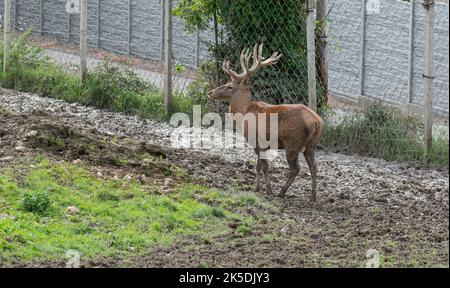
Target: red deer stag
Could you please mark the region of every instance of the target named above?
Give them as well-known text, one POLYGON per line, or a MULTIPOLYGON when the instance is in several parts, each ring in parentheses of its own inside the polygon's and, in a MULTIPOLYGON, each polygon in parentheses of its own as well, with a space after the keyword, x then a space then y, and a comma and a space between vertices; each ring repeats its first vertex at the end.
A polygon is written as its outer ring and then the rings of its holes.
MULTIPOLYGON (((240 61, 243 72, 239 74, 230 69, 230 61, 224 61, 223 68, 224 72, 230 76, 231 82, 210 91, 208 93, 209 98, 218 101, 224 101, 230 103, 229 112, 233 115, 240 113, 245 116, 248 113, 252 113, 257 117, 259 113, 266 113, 268 124, 270 119, 269 115, 272 113, 278 113, 278 149, 285 149, 287 160, 290 170, 287 181, 282 188, 278 196, 284 197, 287 191, 300 171, 298 155, 301 151, 303 153, 309 168, 312 180, 311 202, 316 201, 316 165, 314 157, 314 152, 315 146, 318 142, 323 129, 323 121, 319 115, 309 108, 302 104, 280 105, 272 105, 262 102, 252 102, 249 81, 251 76, 255 74, 260 68, 276 64, 281 57, 277 52, 273 53, 271 57, 266 60, 262 55, 263 44, 258 47, 256 44, 253 49, 253 53, 245 49, 241 52, 240 61), (253 64, 249 69, 249 61, 253 55, 253 64)), ((260 184, 261 172, 264 171, 266 190, 267 193, 272 193, 268 162, 265 157, 261 157, 261 153, 266 151, 257 144, 254 148, 258 157, 256 167, 256 190, 260 191, 260 184)), ((244 135, 248 142, 249 125, 244 125, 244 135)), ((269 129, 266 129, 266 137, 270 133, 269 129)), ((251 131, 257 133, 258 129, 251 131)))

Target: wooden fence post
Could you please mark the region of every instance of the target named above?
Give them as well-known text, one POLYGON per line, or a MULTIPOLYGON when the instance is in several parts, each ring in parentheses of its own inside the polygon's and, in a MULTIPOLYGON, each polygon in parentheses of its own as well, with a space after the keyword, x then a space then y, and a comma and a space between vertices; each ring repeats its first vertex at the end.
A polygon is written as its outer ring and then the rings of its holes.
POLYGON ((87 0, 80 0, 80 55, 80 73, 81 81, 84 81, 86 77, 87 71, 86 59, 87 53, 87 0))
POLYGON ((165 59, 164 63, 165 73, 164 91, 165 99, 165 106, 166 112, 170 112, 172 105, 172 0, 164 0, 165 9, 164 7, 165 12, 164 31, 165 49, 164 53, 165 59))
POLYGON ((426 36, 425 59, 425 69, 424 74, 425 86, 424 84, 425 92, 425 113, 424 122, 425 126, 424 135, 424 160, 427 161, 429 160, 429 153, 432 143, 432 91, 433 69, 433 41, 434 23, 435 15, 434 4, 434 0, 424 0, 423 6, 426 10, 426 36))
POLYGON ((317 12, 316 18, 320 26, 320 32, 317 36, 317 58, 318 76, 319 82, 323 90, 324 94, 324 102, 327 103, 328 101, 328 69, 327 48, 327 44, 328 28, 327 26, 328 0, 317 0, 317 12))
POLYGON ((14 28, 17 29, 18 27, 18 5, 17 1, 19 0, 14 0, 14 20, 13 18, 14 24, 14 28))
POLYGON ((97 0, 97 7, 96 22, 97 42, 96 44, 97 48, 100 48, 100 37, 101 25, 100 18, 101 12, 100 14, 101 6, 100 1, 102 0, 97 0))
POLYGON ((408 103, 413 103, 413 85, 414 57, 414 34, 415 28, 414 30, 415 20, 415 0, 411 0, 410 2, 410 6, 409 33, 409 41, 408 62, 408 103))
POLYGON ((165 47, 164 43, 165 39, 165 5, 164 0, 160 0, 161 10, 161 18, 160 37, 161 35, 160 44, 160 60, 163 64, 164 60, 164 53, 165 47))
POLYGON ((39 13, 40 11, 39 19, 40 35, 43 35, 44 25, 44 14, 43 16, 44 10, 44 0, 40 0, 40 9, 39 13))
POLYGON ((9 57, 11 42, 11 0, 4 0, 4 40, 3 38, 4 44, 4 52, 3 67, 3 71, 4 73, 8 71, 9 65, 9 57))
POLYGON ((315 0, 308 0, 307 7, 307 50, 308 72, 308 95, 309 101, 308 105, 312 110, 317 111, 317 104, 316 71, 316 60, 315 37, 315 0))
POLYGON ((361 14, 361 25, 360 44, 360 48, 359 79, 359 95, 364 95, 364 91, 365 65, 365 58, 366 28, 366 0, 360 0, 362 1, 361 14))
POLYGON ((195 58, 195 67, 198 68, 199 68, 200 64, 200 30, 198 26, 196 29, 196 41, 195 58))
POLYGON ((132 49, 131 45, 132 39, 132 0, 128 0, 128 29, 127 50, 128 54, 131 55, 132 49))

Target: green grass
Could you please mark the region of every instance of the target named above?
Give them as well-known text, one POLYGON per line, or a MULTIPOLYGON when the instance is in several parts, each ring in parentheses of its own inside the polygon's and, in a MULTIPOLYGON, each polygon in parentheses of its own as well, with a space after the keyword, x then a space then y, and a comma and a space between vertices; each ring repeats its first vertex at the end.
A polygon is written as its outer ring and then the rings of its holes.
MULTIPOLYGON (((196 104, 202 105, 202 111, 209 112, 206 103, 206 92, 202 90, 203 95, 199 96, 188 88, 188 96, 176 92, 173 96, 172 110, 167 113, 164 107, 164 95, 156 86, 145 81, 141 78, 131 69, 121 66, 114 65, 108 58, 103 59, 96 68, 89 70, 85 81, 81 83, 78 73, 79 67, 71 67, 73 71, 66 70, 58 66, 46 55, 42 49, 29 43, 28 39, 30 31, 28 31, 12 44, 10 59, 10 67, 6 73, 0 73, 0 86, 20 91, 36 93, 49 97, 96 107, 162 121, 167 121, 172 113, 180 112, 188 114, 192 114, 192 106, 196 104)), ((0 63, 3 67, 3 44, 0 40, 0 63)))
POLYGON ((0 266, 5 265, 10 261, 36 261, 64 259, 67 250, 74 249, 80 252, 83 258, 109 257, 124 258, 128 255, 141 252, 155 245, 169 245, 177 236, 193 234, 207 235, 225 230, 227 218, 239 218, 243 222, 249 222, 246 218, 229 211, 222 205, 226 199, 234 197, 204 187, 191 184, 182 185, 172 194, 165 196, 155 192, 157 188, 123 180, 118 181, 97 179, 83 168, 70 163, 54 163, 42 157, 35 162, 20 162, 0 173, 0 211, 3 216, 0 220, 0 266), (203 198, 198 199, 193 197, 199 190, 201 195, 215 196, 210 203, 203 198), (67 206, 74 206, 81 210, 79 214, 71 214, 67 212, 67 206))

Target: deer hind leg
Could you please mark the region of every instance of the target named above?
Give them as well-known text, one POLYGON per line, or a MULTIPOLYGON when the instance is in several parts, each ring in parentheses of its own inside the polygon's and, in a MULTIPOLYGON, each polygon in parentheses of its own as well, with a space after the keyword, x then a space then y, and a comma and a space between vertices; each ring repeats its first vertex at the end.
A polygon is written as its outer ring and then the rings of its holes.
POLYGON ((256 167, 256 192, 262 191, 261 190, 261 186, 260 182, 262 171, 262 166, 261 161, 258 156, 256 167))
POLYGON ((305 150, 304 155, 304 156, 309 168, 312 180, 311 198, 309 199, 313 202, 315 202, 317 198, 316 193, 317 180, 316 179, 317 167, 315 161, 314 153, 314 149, 309 147, 305 150))
POLYGON ((291 185, 294 181, 297 175, 299 174, 300 170, 298 159, 299 153, 298 151, 286 151, 286 155, 290 171, 289 170, 288 178, 285 184, 282 188, 278 196, 280 197, 284 197, 287 191, 291 185))

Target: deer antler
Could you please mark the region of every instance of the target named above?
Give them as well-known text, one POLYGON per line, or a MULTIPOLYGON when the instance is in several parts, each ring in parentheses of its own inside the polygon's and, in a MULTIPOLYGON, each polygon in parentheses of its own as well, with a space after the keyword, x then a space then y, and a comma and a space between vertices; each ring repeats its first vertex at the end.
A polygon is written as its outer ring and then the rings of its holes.
POLYGON ((256 44, 253 49, 253 51, 251 54, 250 49, 245 48, 241 51, 240 58, 240 62, 243 72, 239 74, 234 71, 230 69, 230 61, 228 60, 224 61, 222 68, 225 73, 229 75, 232 79, 237 80, 241 80, 249 78, 253 74, 257 72, 261 68, 267 66, 275 65, 282 56, 283 55, 275 51, 270 58, 266 60, 262 55, 263 46, 262 42, 259 46, 256 44), (249 68, 249 62, 251 57, 253 57, 253 63, 251 68, 249 68))
POLYGON ((253 49, 253 63, 252 67, 248 70, 249 62, 249 58, 245 59, 247 60, 245 64, 246 70, 247 72, 250 76, 258 71, 260 68, 277 64, 279 59, 283 56, 277 52, 274 52, 266 61, 265 59, 262 55, 263 47, 263 43, 259 44, 259 48, 256 44, 253 49))

